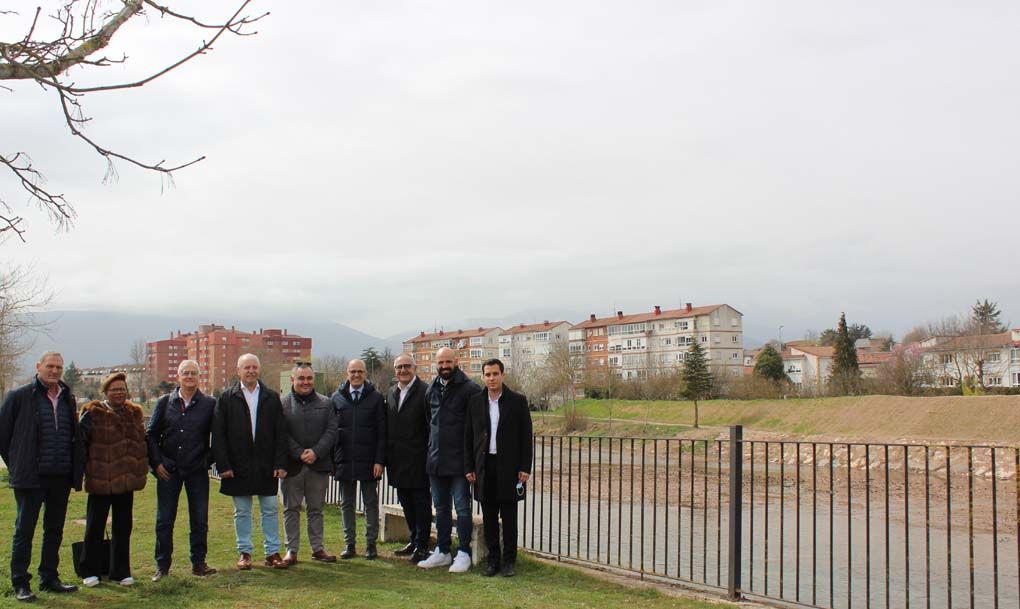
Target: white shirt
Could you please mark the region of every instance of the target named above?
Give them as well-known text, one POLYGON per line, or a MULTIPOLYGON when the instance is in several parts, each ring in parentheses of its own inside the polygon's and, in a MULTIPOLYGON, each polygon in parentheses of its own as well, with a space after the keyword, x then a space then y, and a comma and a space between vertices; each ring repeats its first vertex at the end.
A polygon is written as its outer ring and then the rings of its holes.
POLYGON ((363 383, 362 385, 357 387, 351 386, 349 387, 349 391, 351 395, 352 401, 356 401, 363 397, 365 386, 363 383), (357 393, 357 396, 354 395, 357 393))
POLYGON ((415 377, 405 386, 401 386, 398 382, 399 392, 398 413, 401 408, 411 388, 417 380, 417 377, 415 377))
POLYGON ((497 447, 496 443, 499 418, 499 399, 501 393, 494 399, 489 395, 488 401, 489 405, 490 427, 489 454, 497 454, 497 447))
POLYGON ((246 385, 242 381, 241 386, 243 394, 249 408, 251 421, 252 438, 255 439, 256 428, 257 408, 260 391, 260 384, 256 383, 255 391, 249 391, 246 385))

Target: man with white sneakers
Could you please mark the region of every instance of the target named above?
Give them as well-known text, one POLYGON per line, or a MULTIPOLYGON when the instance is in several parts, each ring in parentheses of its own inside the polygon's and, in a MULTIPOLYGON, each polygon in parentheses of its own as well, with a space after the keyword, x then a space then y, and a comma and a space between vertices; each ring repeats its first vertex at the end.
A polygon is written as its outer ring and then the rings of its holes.
POLYGON ((428 558, 417 564, 426 569, 450 565, 450 573, 462 573, 468 571, 472 564, 470 547, 473 525, 471 509, 471 491, 466 477, 464 448, 465 418, 469 398, 482 391, 481 387, 469 379, 459 367, 455 352, 449 348, 441 348, 436 353, 437 375, 426 392, 425 403, 430 420, 428 453, 426 465, 435 511, 437 535, 437 546, 428 558), (456 507, 459 548, 455 558, 451 558, 451 498, 456 507))

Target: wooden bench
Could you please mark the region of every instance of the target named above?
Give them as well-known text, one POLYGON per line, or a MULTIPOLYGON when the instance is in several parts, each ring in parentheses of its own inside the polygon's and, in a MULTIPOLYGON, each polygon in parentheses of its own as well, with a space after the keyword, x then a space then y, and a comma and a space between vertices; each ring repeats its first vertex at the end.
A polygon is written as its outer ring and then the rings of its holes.
MULTIPOLYGON (((407 526, 402 507, 398 504, 382 504, 380 508, 380 523, 379 540, 384 543, 409 541, 409 530, 407 526)), ((487 558, 487 547, 484 541, 484 534, 481 514, 473 514, 473 520, 472 537, 470 545, 473 566, 483 564, 487 558)), ((452 529, 452 536, 456 537, 456 528, 455 523, 452 529)), ((432 531, 436 531, 435 523, 433 522, 432 531)), ((457 511, 453 510, 453 516, 455 516, 457 511)))

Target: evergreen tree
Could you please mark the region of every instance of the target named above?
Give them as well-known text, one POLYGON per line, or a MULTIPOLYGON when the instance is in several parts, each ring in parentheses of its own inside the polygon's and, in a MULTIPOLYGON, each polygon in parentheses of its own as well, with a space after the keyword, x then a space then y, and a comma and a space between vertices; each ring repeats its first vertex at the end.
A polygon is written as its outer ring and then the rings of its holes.
POLYGON ((971 319, 972 323, 977 334, 990 334, 1004 332, 1006 329, 1000 320, 1001 310, 997 307, 997 303, 988 301, 986 298, 983 302, 978 300, 972 308, 971 319))
POLYGON ((834 345, 833 363, 830 373, 829 381, 830 389, 838 395, 844 395, 856 393, 860 384, 860 371, 855 347, 848 330, 844 313, 842 313, 837 328, 837 339, 834 345))
POLYGON ((787 377, 784 369, 784 365, 781 354, 768 343, 761 351, 758 356, 757 361, 754 367, 754 374, 760 378, 770 380, 778 383, 784 381, 787 377))
POLYGON ((685 386, 683 393, 686 398, 694 401, 694 428, 699 427, 699 415, 698 400, 709 397, 712 386, 712 375, 704 351, 696 339, 689 348, 683 367, 681 376, 685 386))
POLYGON ((361 358, 365 364, 368 375, 370 378, 376 371, 380 370, 382 364, 381 357, 374 347, 366 347, 361 354, 361 358))
POLYGON ((82 374, 79 368, 75 364, 72 360, 64 370, 63 379, 64 382, 72 392, 75 388, 75 387, 81 384, 82 380, 82 374))

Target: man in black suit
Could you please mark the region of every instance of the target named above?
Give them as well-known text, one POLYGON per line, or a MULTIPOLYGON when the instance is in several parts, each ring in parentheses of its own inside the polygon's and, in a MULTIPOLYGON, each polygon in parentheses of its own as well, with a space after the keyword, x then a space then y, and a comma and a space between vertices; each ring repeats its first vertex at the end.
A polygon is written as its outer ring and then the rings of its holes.
POLYGON ((396 489, 398 500, 403 508, 410 536, 409 543, 394 554, 410 557, 410 561, 415 564, 428 558, 432 515, 429 481, 425 469, 429 438, 429 415, 425 403, 426 384, 417 378, 415 364, 411 355, 403 353, 394 360, 394 367, 397 383, 387 394, 387 470, 389 484, 396 489))
POLYGON ((514 577, 517 545, 517 502, 524 499, 526 483, 530 476, 532 461, 532 423, 526 397, 511 390, 503 384, 504 364, 498 359, 490 359, 483 364, 482 372, 486 390, 469 398, 465 422, 465 468, 467 480, 474 485, 474 496, 482 505, 484 534, 488 553, 487 567, 483 575, 492 577, 500 571, 500 557, 499 522, 501 517, 503 530, 502 573, 505 577, 514 577))

